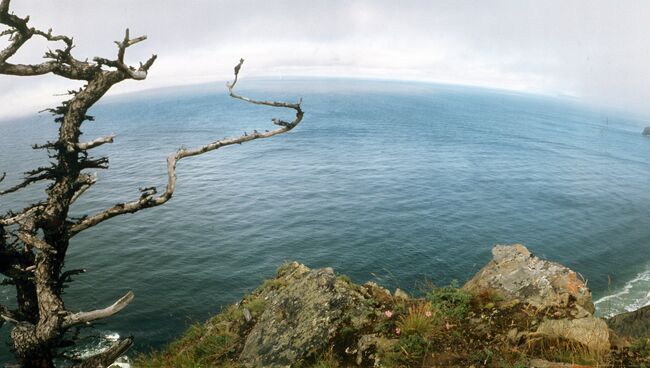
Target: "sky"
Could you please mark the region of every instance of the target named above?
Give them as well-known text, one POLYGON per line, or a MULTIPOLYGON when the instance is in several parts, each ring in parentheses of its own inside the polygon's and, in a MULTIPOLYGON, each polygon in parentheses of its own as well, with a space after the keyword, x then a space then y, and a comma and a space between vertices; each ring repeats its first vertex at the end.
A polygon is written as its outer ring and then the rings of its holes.
MULTIPOLYGON (((73 53, 79 59, 101 56, 114 59, 116 52, 114 41, 122 38, 126 27, 130 27, 132 36, 147 34, 148 40, 127 50, 126 60, 134 65, 155 53, 159 56, 146 81, 128 81, 115 86, 110 93, 116 94, 169 86, 228 80, 239 57, 246 58, 243 77, 332 76, 426 81, 488 87, 575 98, 588 103, 624 109, 634 113, 650 116, 650 21, 650 1, 565 1, 483 1, 289 0, 260 1, 184 0, 13 0, 11 8, 19 16, 30 15, 31 26, 74 37, 76 46, 73 53)), ((55 76, 19 77, 0 75, 0 118, 28 114, 53 105, 63 98, 55 95, 82 84, 55 76)), ((47 48, 54 46, 35 39, 9 61, 38 64, 47 48)), ((0 48, 7 44, 6 37, 0 40, 0 48)))

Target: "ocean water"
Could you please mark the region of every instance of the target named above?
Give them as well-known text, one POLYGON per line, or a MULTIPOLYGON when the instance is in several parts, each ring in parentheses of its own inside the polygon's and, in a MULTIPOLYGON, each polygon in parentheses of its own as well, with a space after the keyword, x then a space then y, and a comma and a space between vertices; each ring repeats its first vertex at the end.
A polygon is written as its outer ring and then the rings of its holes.
MULTIPOLYGON (((559 99, 474 88, 417 83, 332 79, 242 80, 240 92, 253 97, 294 100, 302 96, 306 113, 303 123, 289 134, 225 149, 179 162, 178 185, 174 198, 164 206, 109 220, 74 237, 66 266, 89 269, 65 291, 69 310, 82 310, 106 306, 131 289, 137 297, 126 310, 90 331, 97 336, 135 335, 135 352, 160 347, 181 334, 191 322, 204 320, 275 274, 275 269, 285 261, 297 260, 311 267, 331 266, 360 283, 370 280, 416 293, 427 279, 439 285, 466 281, 488 261, 493 244, 524 243, 534 254, 566 264, 587 279, 601 316, 650 304, 650 140, 639 133, 647 122, 618 113, 559 99)), ((116 142, 93 150, 94 156, 109 155, 111 169, 98 171, 99 181, 73 208, 75 217, 139 196, 138 188, 166 184, 165 156, 182 146, 189 147, 246 131, 271 129, 271 117, 291 118, 290 112, 252 105, 228 98, 223 84, 212 84, 107 98, 91 111, 97 121, 84 124, 86 140, 115 132, 116 142)), ((30 145, 54 139, 57 126, 47 114, 0 122, 0 170, 9 172, 3 186, 18 182, 20 173, 48 162, 45 152, 31 150, 30 145)), ((19 209, 42 194, 43 186, 0 198, 1 209, 19 209)), ((0 288, 0 301, 12 304, 12 289, 0 288)), ((1 345, 0 362, 10 359, 5 343, 1 345)), ((8 342, 6 325, 0 333, 3 342, 8 342)), ((87 348, 103 343, 90 339, 87 348)))

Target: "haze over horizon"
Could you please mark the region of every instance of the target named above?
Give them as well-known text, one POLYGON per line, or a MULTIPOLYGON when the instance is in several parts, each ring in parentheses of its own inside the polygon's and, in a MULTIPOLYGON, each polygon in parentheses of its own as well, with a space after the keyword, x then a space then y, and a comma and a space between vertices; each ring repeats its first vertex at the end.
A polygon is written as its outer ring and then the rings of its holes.
MULTIPOLYGON (((169 86, 229 80, 234 64, 243 56, 246 60, 244 77, 270 76, 275 77, 308 76, 351 77, 408 80, 478 86, 550 95, 572 96, 587 103, 620 108, 636 114, 650 115, 646 101, 650 99, 650 21, 650 2, 577 1, 568 3, 557 1, 488 2, 450 1, 419 2, 361 1, 214 1, 145 0, 136 2, 121 0, 84 2, 62 0, 55 3, 25 0, 11 2, 11 10, 21 17, 31 15, 30 26, 74 37, 76 46, 72 53, 80 59, 98 56, 114 58, 116 54, 115 40, 121 39, 125 28, 129 27, 133 36, 146 34, 150 39, 127 50, 127 59, 133 66, 153 53, 159 56, 146 81, 123 83, 109 93, 116 94, 169 86)), ((56 95, 83 84, 51 75, 35 77, 0 76, 0 119, 32 113, 55 104, 65 98, 56 95)), ((39 63, 48 45, 35 37, 10 62, 39 63)), ((0 49, 8 43, 5 36, 0 42, 0 49)))

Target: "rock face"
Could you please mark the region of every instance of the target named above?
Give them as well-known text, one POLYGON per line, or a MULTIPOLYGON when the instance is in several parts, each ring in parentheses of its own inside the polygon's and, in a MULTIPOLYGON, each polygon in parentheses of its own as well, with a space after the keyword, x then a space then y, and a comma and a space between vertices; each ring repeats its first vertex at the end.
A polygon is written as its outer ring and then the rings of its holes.
POLYGON ((650 127, 645 127, 642 133, 645 136, 650 136, 650 127))
POLYGON ((284 284, 281 288, 271 290, 262 296, 266 301, 266 308, 246 339, 240 358, 241 363, 249 367, 287 367, 318 356, 324 352, 345 326, 358 331, 367 320, 366 316, 374 312, 364 301, 367 297, 363 287, 351 284, 343 279, 337 278, 331 268, 311 270, 303 265, 294 262, 283 269, 276 280, 284 284))
POLYGON ((650 305, 637 310, 617 315, 607 320, 608 326, 619 335, 621 336, 637 338, 650 338, 650 305))
POLYGON ((589 315, 588 317, 575 319, 548 319, 542 322, 537 329, 534 335, 555 338, 562 338, 575 341, 589 348, 590 350, 605 353, 610 350, 609 335, 607 325, 604 320, 589 315))
POLYGON ((511 246, 497 245, 492 249, 493 259, 470 280, 462 288, 474 294, 485 292, 498 294, 507 299, 516 299, 539 308, 557 307, 564 308, 576 305, 584 309, 590 314, 594 312, 594 307, 590 291, 576 273, 568 268, 559 264, 541 259, 532 255, 522 244, 516 244, 511 246))

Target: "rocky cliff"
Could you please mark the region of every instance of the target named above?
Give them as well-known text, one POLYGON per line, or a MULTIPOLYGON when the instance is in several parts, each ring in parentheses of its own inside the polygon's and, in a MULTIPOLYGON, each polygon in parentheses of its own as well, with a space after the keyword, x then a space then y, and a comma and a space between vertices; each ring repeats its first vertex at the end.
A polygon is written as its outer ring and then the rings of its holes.
POLYGON ((605 321, 593 315, 594 308, 590 291, 577 273, 559 264, 537 258, 522 245, 494 246, 492 260, 461 288, 455 286, 433 287, 421 296, 411 297, 399 289, 392 293, 373 282, 358 286, 329 268, 312 269, 295 262, 282 266, 274 279, 268 280, 254 292, 205 323, 194 325, 179 341, 173 342, 167 349, 137 358, 134 366, 149 367, 435 367, 441 366, 484 367, 642 366, 650 364, 650 346, 647 331, 628 333, 629 320, 649 322, 647 313, 610 320, 611 329, 605 321))

